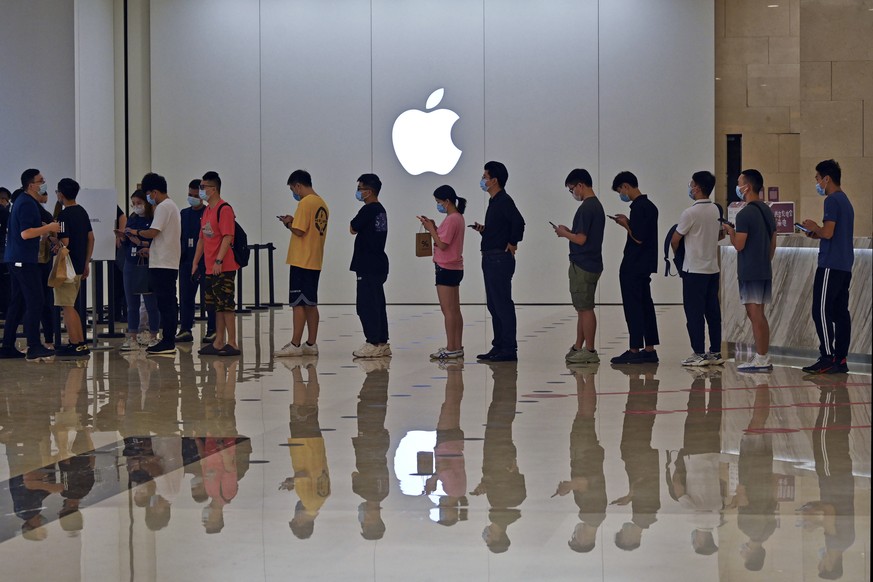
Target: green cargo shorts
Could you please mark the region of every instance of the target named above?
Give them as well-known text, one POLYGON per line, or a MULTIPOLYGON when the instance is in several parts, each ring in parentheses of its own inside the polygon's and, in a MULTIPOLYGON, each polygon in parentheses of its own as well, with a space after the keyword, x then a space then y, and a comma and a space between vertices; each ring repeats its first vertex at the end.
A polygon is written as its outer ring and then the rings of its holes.
POLYGON ((575 309, 579 311, 593 310, 595 306, 595 295, 598 281, 600 277, 601 273, 594 273, 586 271, 571 261, 569 269, 569 284, 572 303, 575 309))

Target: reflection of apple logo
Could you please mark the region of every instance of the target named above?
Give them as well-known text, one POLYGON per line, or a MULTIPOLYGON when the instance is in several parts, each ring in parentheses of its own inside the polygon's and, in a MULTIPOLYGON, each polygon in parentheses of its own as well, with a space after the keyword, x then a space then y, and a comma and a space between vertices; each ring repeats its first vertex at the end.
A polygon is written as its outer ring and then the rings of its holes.
MULTIPOLYGON (((452 141, 451 134, 452 125, 460 118, 455 112, 448 109, 440 109, 428 112, 411 109, 404 112, 396 119, 392 131, 392 141, 397 158, 405 170, 412 175, 419 175, 425 172, 431 172, 441 175, 446 175, 455 167, 462 153, 452 141)), ((426 109, 431 110, 439 104, 444 94, 444 89, 440 88, 432 93, 426 101, 426 109)))

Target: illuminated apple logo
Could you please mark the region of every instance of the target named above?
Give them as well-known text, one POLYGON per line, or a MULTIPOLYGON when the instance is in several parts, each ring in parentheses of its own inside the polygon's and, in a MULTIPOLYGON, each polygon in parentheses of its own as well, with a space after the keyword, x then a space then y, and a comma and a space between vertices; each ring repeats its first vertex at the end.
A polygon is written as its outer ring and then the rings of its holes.
POLYGON ((439 175, 446 175, 455 167, 462 153, 452 141, 451 134, 452 127, 459 118, 455 112, 445 108, 430 111, 441 102, 445 90, 441 88, 431 93, 426 102, 427 112, 415 109, 404 111, 395 121, 392 131, 393 146, 399 162, 408 173, 415 176, 429 171, 439 175))

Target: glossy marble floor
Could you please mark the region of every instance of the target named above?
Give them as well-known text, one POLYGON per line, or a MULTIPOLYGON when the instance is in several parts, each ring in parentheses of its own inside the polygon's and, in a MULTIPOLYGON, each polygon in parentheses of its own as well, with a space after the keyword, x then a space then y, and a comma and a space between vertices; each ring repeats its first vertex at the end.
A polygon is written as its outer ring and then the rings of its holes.
MULTIPOLYGON (((428 361, 427 354, 441 345, 442 319, 437 307, 390 307, 393 359, 355 363, 349 353, 362 342, 353 307, 323 306, 319 358, 274 360, 270 353, 290 339, 290 310, 277 310, 240 317, 243 357, 228 360, 182 351, 172 359, 98 350, 86 363, 0 361, 0 475, 0 580, 230 580, 744 580, 791 581, 819 579, 819 569, 842 567, 842 580, 870 580, 871 378, 868 365, 848 375, 805 378, 798 361, 778 360, 772 374, 739 375, 733 362, 698 373, 677 364, 689 352, 681 307, 659 307, 661 364, 616 369, 606 364, 568 369, 562 359, 575 330, 575 314, 567 307, 519 307, 520 362, 476 365, 471 356, 485 348, 488 324, 484 306, 465 306, 467 364, 445 368, 428 361)), ((598 308, 601 356, 615 355, 625 348, 626 334, 620 306, 598 308)))

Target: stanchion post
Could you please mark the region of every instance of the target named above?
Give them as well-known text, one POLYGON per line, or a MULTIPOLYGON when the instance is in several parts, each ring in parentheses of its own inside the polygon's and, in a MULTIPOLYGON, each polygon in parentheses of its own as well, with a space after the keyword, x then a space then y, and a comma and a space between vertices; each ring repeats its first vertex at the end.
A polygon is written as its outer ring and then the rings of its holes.
POLYGON ((275 301, 274 270, 274 256, 275 246, 271 243, 267 243, 266 247, 268 251, 268 268, 269 298, 268 307, 283 307, 283 304, 275 301))
POLYGON ((251 310, 243 307, 243 279, 242 274, 243 270, 241 268, 237 273, 237 307, 234 313, 243 314, 251 313, 251 310))
POLYGON ((254 245, 249 245, 249 249, 254 250, 254 289, 255 299, 254 304, 249 306, 250 309, 255 310, 263 310, 267 309, 267 306, 262 304, 260 300, 260 251, 266 248, 266 245, 258 244, 254 245))
MULTIPOLYGON (((115 327, 115 303, 116 299, 115 290, 115 275, 114 270, 116 267, 114 261, 106 261, 100 263, 107 266, 107 277, 109 301, 108 316, 108 331, 105 333, 95 334, 96 337, 103 338, 118 338, 125 337, 123 333, 116 332, 115 327)), ((102 268, 98 271, 102 273, 102 268)), ((98 289, 103 286, 98 285, 98 289)))
POLYGON ((200 304, 200 315, 195 317, 195 321, 207 321, 208 319, 205 300, 205 274, 200 277, 198 288, 198 292, 200 304))

